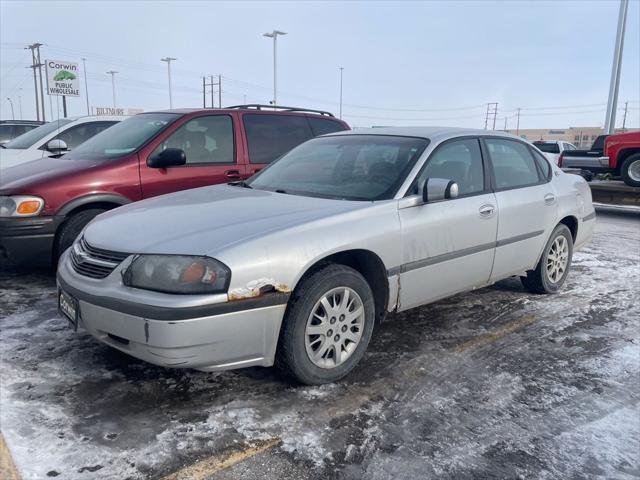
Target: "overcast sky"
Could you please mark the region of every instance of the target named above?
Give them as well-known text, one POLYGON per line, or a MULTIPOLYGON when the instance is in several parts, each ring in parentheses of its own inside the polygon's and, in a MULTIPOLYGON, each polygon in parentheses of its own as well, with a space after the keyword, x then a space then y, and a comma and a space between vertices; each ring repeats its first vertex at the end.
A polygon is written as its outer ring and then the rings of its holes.
MULTIPOLYGON (((241 2, 133 1, 37 2, 0 0, 0 62, 1 118, 11 118, 8 96, 12 98, 18 118, 20 95, 23 118, 35 118, 33 81, 27 44, 41 41, 42 58, 79 62, 86 57, 91 106, 111 106, 111 79, 105 72, 116 69, 117 106, 148 109, 168 108, 167 70, 160 57, 178 57, 173 64, 174 107, 197 107, 202 105, 202 74, 221 74, 223 79, 223 104, 266 103, 272 98, 272 41, 261 34, 277 28, 289 34, 278 39, 279 104, 339 111, 339 66, 344 67, 343 117, 352 125, 447 125, 483 127, 486 102, 499 102, 497 127, 515 127, 515 108, 522 107, 521 128, 557 128, 573 126, 601 126, 604 121, 619 5, 619 1, 389 2, 241 2)), ((640 1, 630 0, 618 107, 629 101, 627 126, 640 127, 640 1)), ((69 115, 85 114, 84 83, 80 83, 82 97, 69 99, 69 115)), ((622 124, 622 111, 618 111, 617 126, 622 124)), ((51 103, 57 116, 56 96, 51 103)), ((46 97, 47 116, 51 105, 46 97)))

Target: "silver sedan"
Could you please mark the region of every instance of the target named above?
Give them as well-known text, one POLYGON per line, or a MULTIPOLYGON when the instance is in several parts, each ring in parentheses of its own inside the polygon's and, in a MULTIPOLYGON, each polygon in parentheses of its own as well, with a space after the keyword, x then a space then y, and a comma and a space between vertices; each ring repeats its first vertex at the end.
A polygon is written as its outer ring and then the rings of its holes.
POLYGON ((299 383, 316 384, 335 381, 347 375, 362 358, 376 326, 390 312, 410 309, 464 291, 484 287, 507 277, 519 275, 528 291, 551 294, 561 288, 568 274, 573 252, 588 241, 596 223, 589 187, 581 177, 562 172, 531 144, 511 135, 494 132, 446 128, 384 128, 331 134, 302 144, 247 181, 180 192, 138 202, 103 214, 92 221, 60 259, 58 277, 60 310, 76 328, 83 327, 102 342, 138 358, 166 367, 188 367, 208 371, 275 364, 299 383))

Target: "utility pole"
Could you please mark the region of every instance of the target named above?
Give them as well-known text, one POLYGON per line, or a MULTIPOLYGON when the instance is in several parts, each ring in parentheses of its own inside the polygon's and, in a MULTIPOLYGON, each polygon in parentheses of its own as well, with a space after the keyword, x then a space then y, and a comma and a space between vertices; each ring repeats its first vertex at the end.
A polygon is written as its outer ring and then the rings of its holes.
POLYGON ((222 106, 222 87, 221 74, 218 74, 218 91, 219 107, 221 110, 222 106))
POLYGON ((273 39, 273 103, 274 107, 277 106, 277 35, 285 35, 288 33, 277 30, 273 30, 272 32, 268 33, 264 33, 263 36, 268 37, 273 39))
MULTIPOLYGON (((206 84, 206 78, 207 77, 203 76, 203 85, 202 83, 203 91, 203 108, 206 108, 206 87, 210 87, 211 103, 211 108, 214 108, 214 86, 218 86, 221 90, 221 75, 218 75, 218 81, 217 83, 213 81, 214 75, 209 75, 210 82, 206 84)), ((221 92, 219 91, 219 95, 220 109, 221 107, 221 92)))
MULTIPOLYGON (((36 55, 35 50, 42 44, 36 43, 30 45, 25 48, 30 50, 32 55, 32 64, 29 68, 33 69, 34 86, 34 90, 36 110, 36 119, 40 122, 40 115, 41 103, 39 98, 37 78, 36 69, 41 66, 38 61, 36 55)), ((44 122, 44 104, 42 101, 42 108, 43 112, 42 119, 44 122)))
POLYGON ((519 135, 519 131, 520 115, 521 107, 517 108, 517 122, 516 131, 516 135, 519 135))
POLYGON ((495 130, 495 126, 498 109, 498 104, 497 102, 487 103, 487 108, 485 120, 485 124, 484 129, 487 130, 489 124, 489 120, 492 115, 493 118, 493 123, 492 121, 493 126, 492 129, 495 130))
POLYGON ((111 70, 112 71, 107 71, 106 73, 111 75, 112 83, 112 90, 113 104, 114 110, 116 107, 116 99, 115 80, 115 74, 119 72, 115 71, 111 70))
POLYGON ((623 118, 622 131, 625 132, 626 130, 626 121, 628 109, 628 101, 625 101, 625 106, 623 118))
POLYGON ((42 73, 42 66, 45 65, 41 62, 40 53, 40 47, 44 44, 36 43, 36 50, 38 66, 38 70, 40 90, 42 109, 42 120, 46 122, 45 115, 44 92, 43 86, 42 73))
POLYGON ((172 96, 172 91, 171 70, 171 62, 177 60, 177 58, 171 57, 165 57, 160 60, 167 63, 168 71, 168 75, 169 97, 169 103, 170 109, 173 109, 172 96))
POLYGON ((7 97, 7 101, 8 100, 11 107, 12 116, 12 120, 15 120, 15 116, 13 103, 10 97, 7 97))
POLYGON ((507 132, 507 118, 505 115, 504 122, 504 132, 507 132))
POLYGON ((343 72, 344 68, 343 67, 339 67, 340 73, 340 92, 339 113, 339 118, 342 119, 342 113, 343 93, 343 72))
POLYGON ((86 62, 86 58, 82 57, 83 67, 84 77, 85 89, 86 105, 87 111, 87 115, 90 115, 89 98, 88 88, 87 77, 86 62))
POLYGON ((615 121, 619 87, 621 67, 621 62, 624 43, 624 38, 628 5, 628 0, 620 0, 618 23, 614 51, 613 60, 610 83, 610 87, 605 122, 604 133, 609 134, 613 133, 615 129, 615 121))

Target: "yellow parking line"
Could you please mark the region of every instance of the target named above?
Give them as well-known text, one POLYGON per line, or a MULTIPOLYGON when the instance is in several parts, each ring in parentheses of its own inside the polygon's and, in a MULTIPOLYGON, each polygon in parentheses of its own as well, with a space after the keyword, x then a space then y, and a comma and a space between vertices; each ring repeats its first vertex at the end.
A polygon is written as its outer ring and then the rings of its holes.
POLYGON ((232 452, 224 456, 215 455, 183 468, 164 477, 162 480, 202 480, 220 471, 231 467, 245 460, 282 443, 281 438, 271 438, 271 439, 255 441, 242 450, 232 452))
POLYGON ((488 344, 502 338, 507 335, 519 329, 529 325, 535 322, 536 318, 534 315, 528 315, 508 323, 503 327, 495 331, 480 335, 462 343, 455 348, 455 352, 461 352, 488 344))
POLYGON ((12 457, 1 432, 0 433, 0 478, 8 480, 20 480, 21 478, 13 461, 12 457))

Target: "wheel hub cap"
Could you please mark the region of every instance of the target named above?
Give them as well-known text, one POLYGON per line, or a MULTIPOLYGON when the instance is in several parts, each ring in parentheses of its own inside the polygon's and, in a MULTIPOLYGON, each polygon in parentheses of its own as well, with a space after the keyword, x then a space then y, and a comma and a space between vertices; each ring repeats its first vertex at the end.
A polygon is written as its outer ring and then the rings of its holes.
POLYGON ((629 167, 628 172, 630 178, 635 181, 640 181, 640 160, 634 160, 629 167))
POLYGON ((554 284, 559 282, 563 276, 567 268, 569 255, 569 246, 566 237, 561 235, 555 238, 547 254, 547 276, 549 281, 554 284))
POLYGON ((348 287, 340 287, 331 290, 323 295, 314 306, 308 319, 305 330, 305 348, 308 356, 313 364, 321 368, 334 368, 342 364, 353 354, 360 342, 364 323, 364 309, 361 298, 355 291, 348 287))

